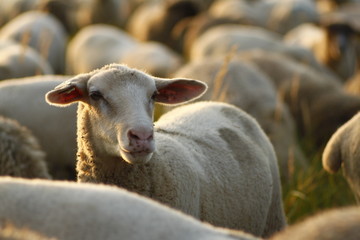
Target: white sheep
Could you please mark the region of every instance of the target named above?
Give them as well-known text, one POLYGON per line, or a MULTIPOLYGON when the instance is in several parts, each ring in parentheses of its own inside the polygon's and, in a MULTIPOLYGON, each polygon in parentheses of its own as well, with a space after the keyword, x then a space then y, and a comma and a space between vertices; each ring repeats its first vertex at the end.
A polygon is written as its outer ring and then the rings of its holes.
POLYGON ((317 10, 316 5, 313 0, 289 0, 285 1, 279 0, 268 0, 266 1, 258 1, 253 5, 253 9, 261 19, 261 26, 271 31, 276 32, 280 34, 285 34, 292 29, 301 24, 307 22, 314 23, 318 22, 319 18, 319 14, 317 10))
MULTIPOLYGON (((178 33, 179 28, 178 27, 181 22, 186 21, 192 17, 200 13, 201 9, 206 6, 198 0, 174 0, 172 1, 146 1, 134 10, 129 19, 126 25, 126 30, 137 39, 141 41, 152 41, 161 42, 177 52, 181 54, 182 50, 181 44, 182 40, 178 33)), ((210 2, 209 0, 201 2, 210 2)))
POLYGON ((80 29, 86 26, 93 24, 100 24, 98 23, 106 24, 110 24, 121 28, 125 27, 125 24, 131 13, 131 4, 132 0, 89 0, 85 1, 81 0, 76 0, 77 8, 75 16, 76 18, 77 24, 80 29))
POLYGON ((64 28, 56 18, 50 14, 38 11, 28 11, 17 16, 3 26, 0 32, 0 39, 15 40, 29 46, 38 51, 41 56, 48 61, 57 74, 62 74, 65 66, 65 54, 67 39, 67 35, 64 28))
POLYGON ((225 1, 221 0, 215 0, 211 5, 208 10, 208 12, 211 16, 219 18, 225 18, 238 19, 248 24, 255 26, 260 26, 262 22, 261 20, 263 13, 256 10, 257 3, 256 1, 238 0, 229 0, 225 1))
POLYGON ((150 74, 160 77, 167 77, 169 73, 176 70, 182 64, 183 60, 181 56, 163 44, 155 42, 139 42, 124 31, 116 27, 102 24, 97 24, 86 27, 79 31, 69 43, 67 54, 67 70, 68 74, 79 74, 84 72, 88 72, 112 63, 123 63, 129 66, 144 70, 150 74))
POLYGON ((45 93, 52 89, 57 85, 70 78, 67 76, 58 76, 49 75, 45 76, 40 76, 6 80, 0 81, 0 115, 17 120, 22 125, 28 128, 39 141, 42 148, 46 153, 46 160, 50 173, 54 179, 76 179, 75 167, 76 153, 76 106, 64 109, 55 109, 47 104, 44 100, 45 93))
POLYGON ((0 116, 0 176, 13 176, 27 178, 51 178, 48 171, 45 159, 45 153, 41 148, 38 141, 29 129, 19 124, 16 120, 0 116))
POLYGON ((117 62, 122 58, 123 54, 133 49, 137 45, 137 41, 124 31, 121 30, 113 26, 102 24, 96 24, 85 27, 78 32, 69 42, 66 54, 66 72, 69 74, 77 74, 91 71, 95 69, 100 68, 107 64, 117 62))
POLYGON ((355 206, 351 206, 347 207, 344 207, 326 210, 308 218, 294 225, 289 227, 283 231, 270 238, 272 240, 319 240, 356 240, 360 239, 360 208, 355 206))
POLYGON ((39 1, 40 0, 14 0, 10 1, 0 1, 0 26, 2 26, 15 17, 23 12, 31 10, 35 8, 39 1))
POLYGON ((17 228, 25 228, 46 237, 52 237, 59 240, 77 240, 81 239, 94 240, 104 239, 109 240, 121 239, 134 240, 144 239, 151 240, 167 239, 176 240, 232 240, 236 239, 243 240, 256 240, 257 238, 243 232, 219 228, 201 222, 187 215, 158 203, 152 200, 119 188, 98 184, 78 183, 62 181, 28 180, 2 177, 0 182, 0 224, 5 221, 17 228))
POLYGON ((299 167, 304 168, 308 165, 305 157, 297 141, 296 134, 296 126, 288 108, 279 98, 275 87, 270 79, 265 75, 253 64, 247 62, 234 59, 228 62, 222 59, 214 58, 190 62, 182 67, 171 76, 176 77, 183 77, 202 80, 208 85, 208 91, 200 98, 203 100, 222 101, 237 106, 255 118, 268 136, 273 145, 278 159, 281 176, 284 181, 288 181, 292 170, 295 165, 299 167))
POLYGON ((227 18, 246 20, 246 23, 266 29, 280 34, 284 34, 300 24, 307 22, 317 22, 319 18, 319 13, 317 12, 316 5, 310 0, 289 0, 285 1, 277 0, 257 1, 239 0, 229 0, 225 1, 221 0, 217 0, 210 6, 209 12, 211 15, 219 17, 229 17, 227 18))
POLYGON ((319 147, 323 147, 337 128, 343 124, 360 110, 360 97, 347 94, 343 89, 343 85, 339 79, 325 72, 320 72, 306 65, 296 62, 282 54, 278 54, 269 52, 254 52, 244 53, 241 57, 256 64, 273 82, 277 88, 282 94, 282 99, 287 103, 294 118, 299 131, 299 136, 307 138, 319 147))
POLYGON ((190 49, 190 60, 197 60, 217 56, 225 56, 231 52, 231 51, 238 52, 244 49, 257 48, 263 49, 263 48, 275 50, 282 48, 281 42, 281 37, 275 33, 266 30, 258 27, 233 24, 228 24, 224 25, 216 26, 208 30, 198 37, 193 43, 190 49))
POLYGON ((13 78, 18 78, 37 75, 46 74, 53 74, 54 72, 51 66, 46 60, 41 57, 39 53, 30 47, 26 46, 23 46, 18 43, 11 41, 6 41, 0 40, 0 80, 8 79, 13 78))
POLYGON ((65 0, 37 0, 36 9, 40 11, 47 12, 55 16, 62 24, 70 36, 72 36, 83 28, 89 25, 102 23, 112 25, 121 28, 123 28, 132 10, 133 0, 73 0, 69 1, 65 0))
POLYGON ((357 34, 350 24, 334 22, 330 24, 317 25, 309 23, 302 24, 288 32, 284 37, 284 41, 290 45, 301 46, 310 50, 311 50, 318 61, 332 69, 335 73, 345 81, 352 77, 355 73, 357 68, 357 58, 358 58, 356 50, 357 46, 357 34))
POLYGON ((206 59, 210 57, 223 57, 235 53, 240 56, 244 51, 255 50, 265 50, 282 54, 284 54, 299 62, 306 63, 314 68, 321 69, 323 68, 316 60, 310 51, 302 47, 293 46, 285 44, 282 40, 282 37, 278 34, 262 28, 254 26, 248 26, 236 24, 224 24, 210 28, 196 38, 189 49, 190 60, 206 59))
POLYGON ((184 60, 180 55, 161 43, 155 42, 145 42, 138 45, 133 49, 125 53, 123 57, 119 62, 126 64, 127 66, 143 70, 149 74, 159 77, 168 77, 179 68, 180 68, 184 61, 184 60))
POLYGON ((272 79, 276 87, 280 89, 286 82, 298 79, 306 78, 314 82, 325 85, 332 85, 339 88, 343 86, 341 79, 335 75, 327 68, 314 66, 313 64, 309 64, 296 60, 289 56, 289 55, 270 50, 252 49, 254 50, 248 50, 243 52, 239 57, 246 60, 256 64, 266 75, 272 79))
POLYGON ((153 126, 153 113, 154 101, 164 104, 177 104, 196 98, 205 91, 206 85, 196 80, 182 79, 164 79, 153 77, 142 72, 119 64, 112 64, 89 73, 79 75, 60 85, 45 95, 48 103, 57 106, 65 106, 78 102, 78 154, 78 181, 113 184, 152 198, 217 226, 240 229, 258 236, 267 236, 283 228, 285 221, 281 198, 281 189, 276 157, 272 145, 256 121, 246 113, 231 105, 223 103, 202 102, 178 108, 166 114, 153 126))
POLYGON ((359 151, 360 145, 360 141, 359 137, 360 131, 360 113, 357 113, 348 121, 344 124, 332 135, 325 148, 322 156, 322 160, 324 169, 331 173, 336 173, 342 166, 344 175, 352 190, 355 196, 358 203, 360 203, 360 155, 359 151))

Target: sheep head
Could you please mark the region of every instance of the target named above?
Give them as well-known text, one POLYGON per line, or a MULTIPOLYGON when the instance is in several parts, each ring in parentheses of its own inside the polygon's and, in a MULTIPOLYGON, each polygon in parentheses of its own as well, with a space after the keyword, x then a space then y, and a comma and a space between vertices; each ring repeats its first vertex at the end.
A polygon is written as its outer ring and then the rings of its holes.
POLYGON ((145 163, 149 161, 155 149, 155 141, 153 137, 153 117, 154 103, 167 104, 173 105, 187 102, 201 96, 207 88, 206 84, 196 80, 186 79, 167 79, 154 77, 140 71, 118 64, 112 64, 86 74, 81 74, 61 84, 51 91, 46 94, 46 101, 50 104, 56 106, 66 106, 79 101, 78 120, 78 136, 80 131, 89 133, 92 137, 93 145, 98 155, 114 157, 120 157, 129 163, 133 164, 138 163, 145 163))

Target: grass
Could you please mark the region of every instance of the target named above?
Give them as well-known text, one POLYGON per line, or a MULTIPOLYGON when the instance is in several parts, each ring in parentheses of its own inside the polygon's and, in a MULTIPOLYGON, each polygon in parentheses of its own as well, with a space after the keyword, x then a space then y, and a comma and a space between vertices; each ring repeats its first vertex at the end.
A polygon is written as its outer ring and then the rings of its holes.
POLYGON ((310 160, 310 164, 309 168, 305 170, 296 168, 288 183, 283 183, 283 201, 286 214, 289 224, 292 224, 316 213, 331 208, 352 205, 356 203, 353 195, 341 171, 335 174, 331 174, 325 171, 322 167, 321 158, 322 150, 314 150, 309 143, 305 141, 304 148, 310 160))

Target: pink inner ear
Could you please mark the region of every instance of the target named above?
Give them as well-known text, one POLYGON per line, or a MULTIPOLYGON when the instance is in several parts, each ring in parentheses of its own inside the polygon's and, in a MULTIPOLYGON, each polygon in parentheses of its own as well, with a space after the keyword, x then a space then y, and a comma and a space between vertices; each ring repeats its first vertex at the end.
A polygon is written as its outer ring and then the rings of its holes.
POLYGON ((83 93, 76 87, 75 87, 70 88, 70 89, 55 93, 55 102, 62 104, 65 104, 73 102, 80 99, 83 95, 83 93))
POLYGON ((178 81, 158 90, 158 93, 155 100, 159 102, 171 104, 175 104, 188 101, 198 96, 203 92, 205 87, 203 85, 186 81, 182 82, 183 81, 178 81))
POLYGON ((66 102, 71 102, 77 100, 83 95, 81 91, 77 88, 75 88, 69 92, 65 93, 60 96, 61 101, 66 102))

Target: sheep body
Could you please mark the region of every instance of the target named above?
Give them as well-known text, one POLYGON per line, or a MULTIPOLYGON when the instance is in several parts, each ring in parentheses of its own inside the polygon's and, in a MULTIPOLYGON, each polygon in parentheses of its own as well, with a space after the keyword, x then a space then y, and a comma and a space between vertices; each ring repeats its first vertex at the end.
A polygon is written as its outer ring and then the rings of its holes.
POLYGON ((210 57, 222 57, 230 55, 234 53, 240 56, 244 51, 255 50, 261 50, 274 52, 286 55, 297 61, 305 63, 313 67, 321 69, 323 68, 316 60, 310 51, 301 47, 288 45, 283 42, 280 35, 260 27, 235 24, 224 24, 219 26, 215 26, 207 30, 196 38, 189 49, 190 60, 206 59, 210 57))
POLYGON ((258 11, 254 8, 255 4, 245 0, 227 0, 229 1, 215 0, 208 10, 209 14, 215 17, 224 17, 234 19, 239 19, 251 25, 258 26, 261 24, 261 17, 262 13, 258 11))
POLYGON ((309 22, 311 23, 315 23, 319 21, 319 14, 316 8, 316 4, 310 0, 290 0, 286 1, 272 0, 267 1, 260 1, 254 4, 253 11, 257 12, 260 17, 261 21, 261 26, 271 31, 276 32, 283 35, 300 24, 309 22))
POLYGON ((67 38, 64 28, 56 18, 49 14, 38 11, 29 11, 21 14, 7 23, 7 24, 3 26, 0 32, 0 39, 14 40, 30 46, 37 51, 38 51, 41 56, 48 61, 57 74, 62 74, 65 66, 65 53, 67 38))
POLYGON ((360 100, 359 96, 353 96, 346 93, 342 87, 341 80, 326 72, 320 72, 306 65, 296 62, 282 54, 278 54, 269 52, 251 52, 248 54, 243 53, 242 58, 256 64, 274 83, 279 92, 282 94, 282 98, 287 104, 296 122, 301 137, 306 137, 318 147, 323 147, 337 128, 343 124, 359 111, 360 107, 360 100))
POLYGON ((156 42, 148 42, 140 43, 125 32, 115 27, 102 24, 95 24, 87 27, 81 30, 72 40, 67 51, 67 72, 70 74, 78 74, 91 71, 95 69, 100 68, 107 64, 116 63, 123 63, 128 65, 145 71, 152 75, 160 77, 167 77, 171 72, 176 70, 181 65, 183 61, 182 57, 171 49, 160 43, 156 42))
POLYGON ((261 69, 266 75, 272 79, 277 89, 281 89, 282 85, 286 82, 300 78, 300 79, 305 78, 317 83, 325 85, 333 85, 333 87, 341 87, 342 85, 341 79, 340 79, 326 68, 318 66, 314 66, 312 63, 308 64, 297 60, 292 58, 286 54, 279 52, 275 52, 271 50, 248 50, 243 52, 239 55, 240 59, 244 59, 253 63, 261 69))
POLYGON ((176 211, 149 199, 122 189, 98 184, 84 184, 61 181, 30 180, 26 181, 12 178, 0 178, 0 223, 6 221, 18 228, 25 228, 47 237, 52 237, 59 240, 97 239, 126 239, 130 240, 141 239, 155 240, 160 239, 201 239, 209 240, 214 239, 234 239, 249 240, 257 238, 245 233, 216 228, 208 224, 203 223, 178 211, 176 211))
POLYGON ((360 203, 360 160, 359 162, 360 156, 359 150, 360 142, 359 136, 360 132, 360 113, 357 113, 349 120, 345 123, 332 135, 325 148, 323 154, 322 158, 323 164, 324 169, 331 173, 337 172, 342 166, 344 175, 346 178, 355 196, 358 203, 360 203))
POLYGON ((39 145, 38 141, 26 127, 22 126, 15 120, 0 116, 0 175, 29 178, 51 178, 48 171, 45 158, 45 154, 39 145))
POLYGON ((21 46, 21 45, 11 41, 0 41, 0 80, 25 77, 43 74, 53 74, 54 72, 52 68, 48 62, 40 56, 38 52, 31 48, 26 46, 21 46))
POLYGON ((304 168, 307 166, 307 162, 296 140, 296 130, 294 121, 286 105, 279 100, 276 90, 271 80, 265 75, 254 65, 245 61, 233 60, 224 63, 223 59, 208 59, 188 63, 173 74, 173 77, 185 77, 194 79, 198 79, 207 83, 208 87, 208 91, 201 97, 201 100, 207 100, 220 101, 232 104, 240 108, 255 118, 268 136, 272 143, 276 152, 282 178, 286 182, 289 178, 289 171, 292 167, 291 162, 293 156, 296 160, 296 164, 304 168))
POLYGON ((85 72, 88 72, 101 67, 107 64, 118 62, 126 51, 130 51, 137 43, 131 36, 115 27, 102 24, 96 24, 85 27, 79 31, 69 43, 67 51, 66 63, 67 73, 70 74, 77 74, 85 72))
POLYGON ((4 80, 0 82, 0 115, 17 120, 22 125, 28 128, 38 140, 42 148, 46 154, 46 160, 51 176, 56 179, 70 179, 75 180, 76 176, 75 171, 76 147, 76 126, 75 122, 76 116, 76 106, 65 109, 56 110, 48 105, 43 98, 44 94, 55 86, 70 78, 69 76, 60 76, 49 75, 15 79, 4 80))
POLYGON ((187 0, 177 0, 173 1, 149 1, 144 3, 137 8, 130 17, 126 27, 127 31, 138 40, 145 41, 155 41, 163 43, 172 49, 180 53, 182 52, 181 41, 181 37, 178 36, 177 27, 184 20, 186 20, 200 13, 203 4, 199 1, 187 0))
POLYGON ((204 91, 204 84, 194 80, 182 79, 160 79, 121 65, 113 64, 87 74, 79 75, 49 92, 46 96, 47 102, 61 107, 79 101, 78 112, 78 162, 77 166, 78 181, 113 184, 152 198, 217 226, 240 229, 259 236, 266 236, 281 229, 285 224, 284 214, 281 201, 281 191, 276 157, 271 143, 255 120, 247 114, 232 105, 221 103, 202 102, 178 108, 162 116, 153 129, 152 116, 152 107, 147 107, 149 96, 161 103, 179 103, 196 97, 204 91), (157 144, 155 149, 154 138, 157 144))
POLYGON ((359 207, 352 206, 350 207, 345 207, 327 210, 322 212, 320 212, 313 216, 309 217, 301 222, 289 227, 283 231, 270 238, 272 240, 286 240, 290 239, 295 240, 341 240, 339 239, 355 240, 360 239, 360 233, 359 229, 360 223, 360 211, 359 207))
POLYGON ((85 1, 81 0, 77 0, 76 3, 77 4, 76 19, 79 29, 92 24, 100 24, 98 23, 113 25, 120 28, 124 27, 127 20, 130 15, 130 7, 131 1, 127 0, 87 0, 85 1))
POLYGON ((132 10, 131 7, 133 1, 125 0, 74 0, 70 1, 56 0, 38 0, 39 2, 36 7, 37 10, 50 13, 56 17, 62 24, 69 35, 72 36, 84 27, 95 24, 107 24, 122 28, 127 20, 132 10))
POLYGON ((231 53, 231 51, 238 52, 244 49, 248 49, 254 47, 270 49, 275 49, 279 48, 280 36, 267 30, 252 26, 244 26, 232 24, 217 26, 210 29, 201 35, 194 41, 190 50, 190 59, 195 60, 217 56, 225 56, 231 53))
POLYGON ((2 26, 15 17, 23 12, 31 10, 35 8, 39 1, 40 0, 14 0, 12 1, 1 1, 0 4, 0 26, 2 26))
POLYGON ((164 45, 160 43, 154 42, 146 42, 138 45, 131 51, 125 53, 122 59, 117 62, 121 62, 131 67, 141 69, 149 74, 159 77, 168 77, 174 72, 183 64, 184 60, 180 55, 164 45))
POLYGON ((352 77, 355 73, 357 68, 357 55, 356 50, 357 44, 355 38, 356 33, 349 24, 332 23, 327 26, 320 26, 308 23, 304 23, 288 32, 284 37, 284 41, 290 45, 301 46, 310 50, 311 50, 318 61, 327 66, 345 81, 352 77))

